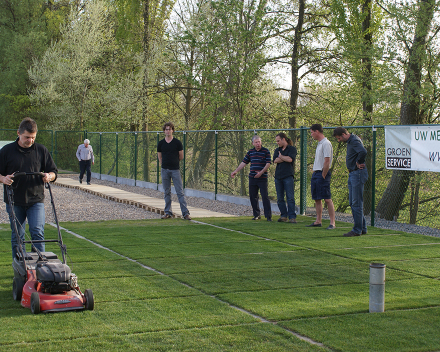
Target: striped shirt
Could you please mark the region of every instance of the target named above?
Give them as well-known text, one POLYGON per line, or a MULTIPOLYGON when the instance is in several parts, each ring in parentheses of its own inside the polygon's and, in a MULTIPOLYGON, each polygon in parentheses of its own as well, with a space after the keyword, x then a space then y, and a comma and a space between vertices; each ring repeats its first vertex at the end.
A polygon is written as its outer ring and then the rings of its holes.
MULTIPOLYGON (((265 167, 267 163, 271 164, 271 158, 269 150, 263 147, 258 151, 254 148, 248 151, 243 160, 243 163, 247 164, 250 163, 250 170, 249 177, 254 178, 256 174, 260 171, 265 167)), ((267 171, 259 179, 267 179, 267 171)))

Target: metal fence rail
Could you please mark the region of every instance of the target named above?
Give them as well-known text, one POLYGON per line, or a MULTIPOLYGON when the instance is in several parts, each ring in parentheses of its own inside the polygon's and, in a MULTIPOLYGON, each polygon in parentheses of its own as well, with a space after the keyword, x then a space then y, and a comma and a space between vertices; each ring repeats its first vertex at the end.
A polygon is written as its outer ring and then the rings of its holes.
MULTIPOLYGON (((297 129, 271 130, 185 131, 175 131, 174 136, 183 142, 185 153, 185 157, 181 164, 184 187, 219 194, 246 196, 248 192, 248 166, 232 179, 230 174, 242 160, 248 149, 252 148, 251 139, 254 134, 258 134, 262 139, 263 145, 273 152, 276 148, 275 137, 277 133, 284 132, 295 142, 298 153, 295 165, 295 200, 302 214, 315 205, 310 195, 310 181, 317 142, 311 138, 309 127, 302 127, 297 129)), ((45 144, 52 153, 59 169, 79 172, 79 166, 75 154, 78 146, 85 138, 89 139, 95 154, 95 164, 91 170, 97 174, 153 183, 158 188, 161 181, 156 149, 158 141, 165 137, 161 131, 145 132, 98 132, 76 131, 54 131, 39 130, 37 139, 39 143, 45 144)), ((440 202, 438 192, 440 178, 438 173, 410 171, 402 174, 406 179, 408 186, 402 203, 398 209, 392 209, 393 216, 391 220, 436 228, 440 228, 440 202)), ((352 126, 346 128, 361 138, 367 151, 367 167, 369 171, 369 179, 365 185, 364 196, 364 209, 366 214, 371 216, 372 225, 382 214, 377 213, 378 203, 384 204, 391 203, 390 199, 381 199, 394 171, 385 168, 385 145, 384 126, 352 126)), ((334 155, 332 166, 332 198, 337 212, 349 213, 347 181, 348 175, 345 165, 346 145, 338 142, 332 136, 334 127, 326 127, 323 132, 333 145, 334 155)), ((275 167, 270 167, 269 172, 269 194, 273 201, 277 199, 273 178, 275 167)), ((0 130, 0 140, 15 140, 16 130, 0 130)))

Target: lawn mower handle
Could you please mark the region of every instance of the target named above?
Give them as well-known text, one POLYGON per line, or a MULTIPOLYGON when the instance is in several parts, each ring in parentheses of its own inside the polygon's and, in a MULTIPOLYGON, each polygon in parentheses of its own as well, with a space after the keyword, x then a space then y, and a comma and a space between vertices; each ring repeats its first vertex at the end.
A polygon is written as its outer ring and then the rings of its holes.
POLYGON ((29 176, 34 175, 38 175, 43 177, 46 175, 42 172, 16 172, 13 174, 14 178, 16 177, 29 176))

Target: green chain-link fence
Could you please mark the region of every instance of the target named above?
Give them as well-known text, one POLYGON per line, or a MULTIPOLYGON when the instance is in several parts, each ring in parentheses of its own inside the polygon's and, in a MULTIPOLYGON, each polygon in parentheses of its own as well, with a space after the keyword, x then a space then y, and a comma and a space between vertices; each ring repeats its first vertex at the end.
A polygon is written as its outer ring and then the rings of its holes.
MULTIPOLYGON (((263 145, 273 152, 276 148, 275 137, 277 133, 284 132, 295 142, 298 153, 295 165, 295 200, 302 213, 310 213, 315 205, 310 195, 310 181, 317 142, 311 139, 309 127, 286 130, 240 130, 218 131, 175 131, 174 136, 183 142, 186 156, 180 165, 185 188, 237 196, 248 196, 248 166, 233 179, 229 175, 239 164, 248 150, 252 148, 251 139, 254 134, 258 134, 262 139, 263 145)), ((350 133, 354 133, 361 138, 367 151, 367 166, 370 176, 365 186, 364 195, 364 209, 366 214, 372 216, 371 221, 374 226, 374 220, 382 217, 391 220, 436 228, 440 228, 440 199, 438 188, 440 181, 439 172, 398 171, 396 175, 404 180, 405 187, 399 191, 404 193, 403 201, 396 206, 393 198, 398 196, 391 194, 385 198, 384 194, 394 172, 385 168, 385 145, 384 126, 353 126, 347 128, 350 133)), ((158 186, 161 182, 156 150, 157 142, 164 137, 163 132, 121 132, 117 133, 77 131, 40 131, 38 133, 37 141, 47 146, 53 154, 59 169, 79 172, 79 165, 75 155, 78 146, 85 138, 89 139, 95 154, 95 163, 92 167, 92 171, 98 174, 149 182, 158 186)), ((337 142, 332 136, 334 127, 324 128, 324 134, 333 143, 334 155, 332 166, 332 198, 337 212, 350 213, 347 184, 348 173, 345 166, 346 144, 337 142)), ((277 199, 273 179, 275 167, 269 168, 269 194, 272 201, 277 199)), ((16 130, 0 130, 0 140, 14 140, 17 135, 16 130)))

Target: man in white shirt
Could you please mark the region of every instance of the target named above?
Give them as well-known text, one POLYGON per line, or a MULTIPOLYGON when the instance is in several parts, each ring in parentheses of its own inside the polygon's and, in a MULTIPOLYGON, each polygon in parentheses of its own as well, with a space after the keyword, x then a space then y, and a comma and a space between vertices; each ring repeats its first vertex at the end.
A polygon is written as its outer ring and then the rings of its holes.
POLYGON ((313 173, 311 183, 311 188, 312 198, 315 202, 316 216, 316 221, 307 226, 310 227, 322 227, 322 215, 323 209, 322 200, 323 198, 327 206, 330 219, 330 224, 327 228, 327 230, 331 230, 335 228, 335 212, 334 205, 332 201, 330 188, 331 174, 330 168, 332 160, 333 152, 332 144, 323 134, 323 129, 321 124, 313 124, 310 129, 312 138, 318 141, 318 143, 315 154, 315 159, 313 167, 313 173))

